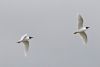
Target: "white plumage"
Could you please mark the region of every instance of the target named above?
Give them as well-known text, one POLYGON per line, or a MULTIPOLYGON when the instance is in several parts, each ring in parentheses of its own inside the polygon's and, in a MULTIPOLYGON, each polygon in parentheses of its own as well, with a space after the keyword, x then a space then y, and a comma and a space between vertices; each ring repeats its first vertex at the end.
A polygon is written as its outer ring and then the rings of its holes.
POLYGON ((85 27, 83 24, 84 20, 83 22, 83 19, 81 15, 78 15, 78 31, 73 34, 75 34, 79 33, 84 43, 87 44, 88 39, 87 38, 87 34, 85 33, 86 29, 91 28, 89 27, 85 27))
POLYGON ((24 53, 26 57, 29 49, 29 39, 34 38, 32 37, 31 37, 26 34, 25 33, 17 43, 19 43, 23 42, 24 46, 24 53))

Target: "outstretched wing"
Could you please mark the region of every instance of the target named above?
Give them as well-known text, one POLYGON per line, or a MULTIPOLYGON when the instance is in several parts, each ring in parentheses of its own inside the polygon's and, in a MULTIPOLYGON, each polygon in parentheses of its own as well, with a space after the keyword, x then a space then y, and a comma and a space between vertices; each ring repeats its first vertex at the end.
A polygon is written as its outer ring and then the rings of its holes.
POLYGON ((84 43, 87 44, 88 38, 87 40, 87 36, 85 32, 81 32, 80 35, 84 43))
POLYGON ((27 37, 27 34, 25 34, 21 37, 20 41, 21 41, 27 37))
POLYGON ((83 26, 83 19, 81 15, 79 15, 78 18, 78 29, 81 29, 83 26))
POLYGON ((23 42, 24 44, 24 51, 26 57, 29 49, 29 41, 25 41, 23 42))

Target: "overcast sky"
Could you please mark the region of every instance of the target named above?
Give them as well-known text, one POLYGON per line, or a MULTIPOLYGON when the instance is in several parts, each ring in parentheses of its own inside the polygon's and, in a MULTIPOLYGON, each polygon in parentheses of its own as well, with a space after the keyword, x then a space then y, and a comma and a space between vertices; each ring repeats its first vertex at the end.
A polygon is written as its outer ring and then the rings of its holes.
POLYGON ((100 29, 100 1, 98 0, 1 0, 0 3, 0 67, 100 67, 100 31, 99 33, 100 29), (75 32, 77 29, 77 14, 81 14, 83 16, 85 25, 89 26, 91 28, 86 31, 86 32, 88 36, 88 46, 89 47, 85 48, 81 39, 72 33, 75 32), (31 40, 30 41, 30 49, 27 57, 24 56, 24 50, 22 44, 23 43, 19 44, 15 43, 21 38, 19 37, 26 33, 31 36, 34 36, 35 38, 31 40))

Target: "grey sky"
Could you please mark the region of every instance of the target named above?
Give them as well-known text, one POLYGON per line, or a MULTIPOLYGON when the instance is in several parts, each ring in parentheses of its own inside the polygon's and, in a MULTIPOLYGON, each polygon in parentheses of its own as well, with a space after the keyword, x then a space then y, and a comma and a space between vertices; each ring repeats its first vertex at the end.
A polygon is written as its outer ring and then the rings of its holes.
POLYGON ((100 1, 98 0, 1 0, 0 3, 0 49, 0 67, 100 67, 100 43, 99 38, 100 20, 100 10, 99 5, 100 7, 100 1), (75 32, 77 29, 76 19, 77 17, 77 13, 80 13, 83 17, 85 20, 85 24, 91 28, 86 32, 88 36, 89 41, 88 44, 88 48, 85 48, 80 38, 74 35, 73 32, 75 32), (28 56, 29 57, 24 57, 24 54, 22 44, 18 44, 16 43, 19 38, 26 33, 27 33, 31 36, 36 36, 34 39, 30 40, 30 50, 28 56))

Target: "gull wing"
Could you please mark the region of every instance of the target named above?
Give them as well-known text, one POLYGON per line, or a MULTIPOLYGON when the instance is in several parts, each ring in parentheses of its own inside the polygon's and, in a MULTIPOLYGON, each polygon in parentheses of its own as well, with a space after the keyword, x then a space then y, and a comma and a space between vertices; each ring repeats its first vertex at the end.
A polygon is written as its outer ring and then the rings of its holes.
POLYGON ((87 40, 87 36, 85 32, 80 32, 80 35, 84 43, 87 44, 88 38, 87 40))
POLYGON ((27 34, 25 34, 21 37, 20 41, 21 41, 27 37, 27 34))
POLYGON ((26 57, 29 49, 29 41, 25 41, 23 42, 24 44, 24 51, 26 57))
POLYGON ((78 29, 81 29, 83 26, 83 19, 81 15, 79 15, 78 18, 78 29))

